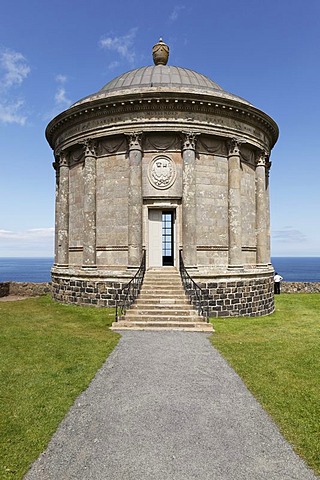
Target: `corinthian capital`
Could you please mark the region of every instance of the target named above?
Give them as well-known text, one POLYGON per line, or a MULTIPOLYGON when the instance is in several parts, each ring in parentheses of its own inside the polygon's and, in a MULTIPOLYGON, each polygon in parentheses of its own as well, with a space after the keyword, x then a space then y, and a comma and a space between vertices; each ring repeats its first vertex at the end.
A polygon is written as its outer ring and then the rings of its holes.
POLYGON ((182 150, 195 150, 196 146, 196 137, 200 135, 200 133, 190 132, 182 132, 183 136, 183 143, 182 150))
POLYGON ((269 156, 267 152, 263 150, 260 150, 258 153, 256 160, 256 166, 259 166, 268 167, 269 163, 269 156))
POLYGON ((227 143, 229 156, 230 155, 240 155, 240 148, 242 144, 246 143, 247 142, 243 139, 235 137, 231 138, 227 143))
POLYGON ((127 138, 129 151, 130 150, 141 150, 142 148, 142 144, 141 146, 142 140, 142 132, 130 132, 125 134, 127 138))
POLYGON ((97 156, 96 151, 97 144, 96 140, 94 140, 90 138, 88 138, 82 143, 85 156, 90 156, 95 157, 97 156))
POLYGON ((67 152, 65 150, 61 150, 61 151, 56 153, 55 156, 55 161, 53 165, 55 169, 66 166, 70 165, 69 164, 67 152))

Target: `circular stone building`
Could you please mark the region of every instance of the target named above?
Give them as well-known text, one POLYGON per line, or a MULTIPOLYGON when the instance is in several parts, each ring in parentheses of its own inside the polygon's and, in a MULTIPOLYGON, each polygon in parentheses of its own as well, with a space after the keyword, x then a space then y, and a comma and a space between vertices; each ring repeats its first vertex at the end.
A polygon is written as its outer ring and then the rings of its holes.
POLYGON ((185 266, 193 279, 204 288, 212 316, 255 316, 269 314, 274 310, 273 285, 273 268, 270 262, 270 234, 269 185, 270 152, 278 138, 278 127, 270 117, 243 99, 224 90, 211 79, 190 69, 167 65, 169 47, 161 39, 153 48, 154 65, 136 69, 123 74, 108 83, 99 91, 79 101, 51 121, 46 130, 47 140, 54 151, 56 176, 56 218, 55 263, 52 269, 53 296, 57 301, 113 307, 118 292, 134 275, 141 262, 142 254, 146 250, 146 268, 173 266, 179 269, 179 252, 182 251, 185 266))

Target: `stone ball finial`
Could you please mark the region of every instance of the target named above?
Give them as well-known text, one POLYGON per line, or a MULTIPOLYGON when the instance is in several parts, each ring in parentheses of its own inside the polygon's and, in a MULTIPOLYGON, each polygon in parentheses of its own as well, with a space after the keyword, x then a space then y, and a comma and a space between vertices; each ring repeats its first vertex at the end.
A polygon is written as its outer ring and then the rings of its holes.
POLYGON ((153 47, 152 51, 154 64, 157 65, 166 65, 168 61, 169 55, 169 46, 163 42, 162 38, 160 38, 158 43, 156 43, 153 47))

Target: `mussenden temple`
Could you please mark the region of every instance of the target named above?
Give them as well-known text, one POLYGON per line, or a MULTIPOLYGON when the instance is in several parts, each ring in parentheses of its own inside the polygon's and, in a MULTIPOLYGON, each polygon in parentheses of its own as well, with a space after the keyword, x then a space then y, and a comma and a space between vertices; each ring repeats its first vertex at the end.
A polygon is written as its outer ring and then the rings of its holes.
MULTIPOLYGON (((124 295, 123 289, 137 273, 143 278, 142 291, 148 288, 156 295, 162 281, 164 287, 156 300, 158 320, 164 318, 170 323, 170 315, 181 302, 168 294, 181 286, 180 271, 185 285, 210 316, 257 316, 269 314, 274 310, 273 277, 274 271, 270 261, 270 228, 269 185, 270 153, 278 137, 278 127, 272 118, 242 98, 227 92, 211 79, 190 69, 168 65, 169 48, 161 39, 153 48, 153 65, 131 70, 113 79, 97 92, 79 101, 53 119, 46 128, 46 136, 55 156, 56 189, 55 263, 52 269, 53 296, 57 301, 84 305, 111 306, 124 295)), ((150 320, 147 307, 140 307, 140 320, 150 320)), ((135 321, 130 308, 122 321, 135 321)))

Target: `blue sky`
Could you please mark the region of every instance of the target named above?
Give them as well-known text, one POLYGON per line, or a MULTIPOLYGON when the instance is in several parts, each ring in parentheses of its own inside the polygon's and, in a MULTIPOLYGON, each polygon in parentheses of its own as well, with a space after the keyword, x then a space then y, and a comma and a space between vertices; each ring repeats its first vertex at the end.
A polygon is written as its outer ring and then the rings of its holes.
POLYGON ((0 33, 0 256, 53 256, 54 196, 55 175, 52 166, 53 156, 44 136, 45 127, 53 117, 79 99, 97 91, 111 79, 126 71, 152 63, 151 49, 161 35, 170 47, 170 64, 193 69, 208 76, 228 91, 245 98, 272 117, 280 127, 280 138, 272 153, 271 189, 272 256, 320 256, 320 123, 319 119, 320 105, 320 0, 280 0, 226 0, 222 2, 213 0, 144 2, 136 0, 112 2, 105 0, 1 0, 0 33))

